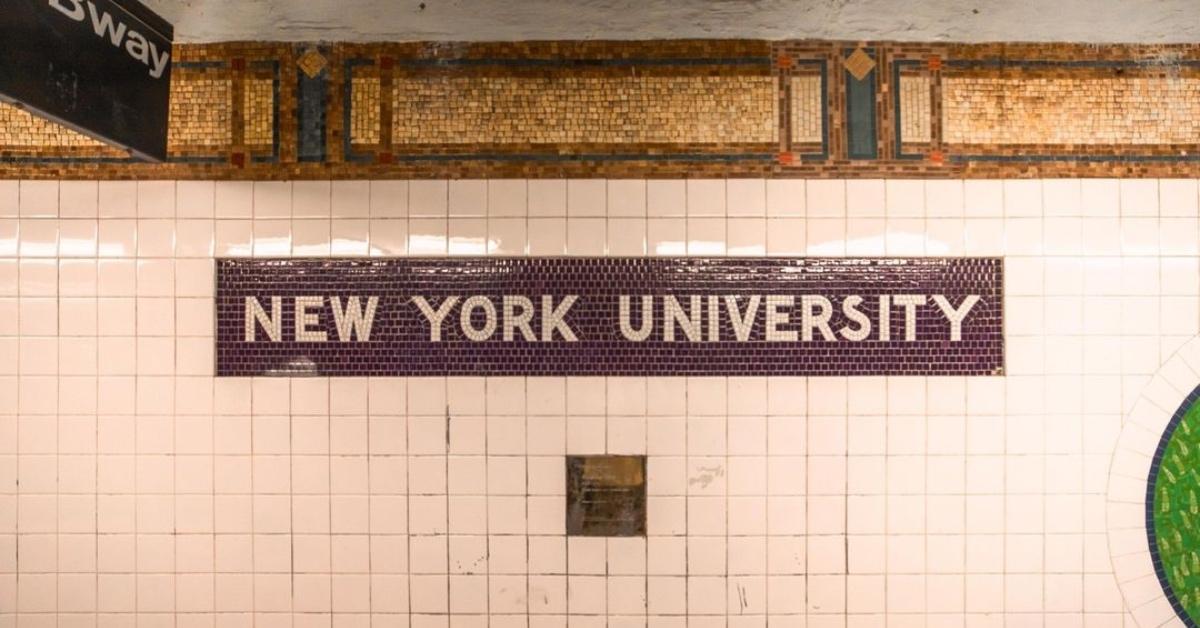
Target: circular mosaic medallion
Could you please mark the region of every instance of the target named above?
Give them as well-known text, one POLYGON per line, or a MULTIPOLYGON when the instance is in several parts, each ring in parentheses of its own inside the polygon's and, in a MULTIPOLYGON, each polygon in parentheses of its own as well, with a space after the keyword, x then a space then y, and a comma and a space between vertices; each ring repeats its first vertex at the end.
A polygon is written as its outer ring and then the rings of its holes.
POLYGON ((1181 405, 1164 431, 1153 460, 1148 481, 1146 506, 1147 510, 1147 531, 1151 553, 1160 584, 1179 617, 1189 626, 1196 626, 1200 615, 1200 399, 1195 391, 1181 405))

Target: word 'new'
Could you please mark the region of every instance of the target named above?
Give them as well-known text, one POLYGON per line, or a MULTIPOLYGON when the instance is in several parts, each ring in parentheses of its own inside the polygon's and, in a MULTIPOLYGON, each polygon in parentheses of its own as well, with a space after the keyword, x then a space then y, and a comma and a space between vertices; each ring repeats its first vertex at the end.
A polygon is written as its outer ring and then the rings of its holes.
MULTIPOLYGON (((358 341, 369 342, 379 303, 379 296, 369 296, 364 304, 358 295, 348 297, 344 305, 339 297, 332 296, 328 298, 337 334, 337 341, 344 342, 358 341)), ((283 296, 273 296, 269 299, 272 311, 268 314, 260 301, 254 297, 246 297, 244 303, 244 339, 247 343, 256 341, 256 327, 262 326, 271 342, 283 341, 283 296)), ((294 339, 298 342, 325 342, 329 340, 327 331, 313 328, 319 324, 319 308, 324 306, 327 298, 320 296, 298 296, 293 299, 294 313, 294 339)))

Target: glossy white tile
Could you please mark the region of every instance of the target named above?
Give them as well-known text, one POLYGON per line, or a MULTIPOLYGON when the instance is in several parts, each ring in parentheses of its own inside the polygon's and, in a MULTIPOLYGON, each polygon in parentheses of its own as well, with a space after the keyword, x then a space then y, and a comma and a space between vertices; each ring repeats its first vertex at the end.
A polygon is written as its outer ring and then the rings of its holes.
POLYGON ((1187 179, 859 180, 499 180, 442 181, 170 182, 0 182, 0 623, 324 623, 552 625, 736 625, 1116 625, 1125 620, 1120 573, 1145 557, 1131 550, 1114 560, 1111 547, 1144 544, 1144 535, 1110 537, 1112 523, 1140 524, 1139 509, 1109 508, 1110 472, 1145 473, 1144 463, 1116 455, 1125 425, 1149 419, 1139 399, 1193 386, 1200 303, 1196 181, 1187 179), (1006 377, 704 377, 227 378, 214 376, 214 256, 569 255, 586 256, 1004 256, 1006 377), (566 537, 566 455, 647 455, 647 536, 631 538, 566 537))

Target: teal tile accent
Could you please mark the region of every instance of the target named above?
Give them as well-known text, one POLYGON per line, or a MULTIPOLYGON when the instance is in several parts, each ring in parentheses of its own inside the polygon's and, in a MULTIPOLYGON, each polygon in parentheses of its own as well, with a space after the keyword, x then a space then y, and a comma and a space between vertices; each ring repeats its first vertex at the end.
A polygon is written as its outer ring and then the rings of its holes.
MULTIPOLYGON (((326 154, 325 143, 328 69, 323 69, 316 77, 310 78, 297 68, 297 108, 296 115, 298 128, 297 139, 297 152, 298 162, 324 162, 326 154)), ((318 48, 321 54, 328 56, 330 51, 324 48, 318 48)))
MULTIPOLYGON (((856 79, 849 71, 845 71, 846 91, 847 135, 848 156, 852 159, 878 159, 878 141, 875 106, 877 66, 871 70, 862 80, 856 79)), ((863 49, 874 58, 876 50, 872 49, 863 49)), ((854 49, 847 49, 844 54, 849 55, 854 49)))

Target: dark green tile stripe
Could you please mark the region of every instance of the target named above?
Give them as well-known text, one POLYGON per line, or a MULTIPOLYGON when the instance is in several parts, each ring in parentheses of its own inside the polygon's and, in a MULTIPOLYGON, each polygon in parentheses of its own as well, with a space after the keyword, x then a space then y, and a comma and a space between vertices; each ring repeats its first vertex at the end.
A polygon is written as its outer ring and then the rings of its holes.
MULTIPOLYGON (((859 81, 849 71, 845 71, 846 89, 847 135, 848 156, 852 159, 878 159, 878 149, 875 101, 877 66, 859 81)), ((868 54, 875 58, 875 49, 864 49, 868 54)), ((847 56, 853 52, 853 48, 843 52, 847 56)))
MULTIPOLYGON (((326 112, 328 68, 323 69, 316 77, 310 78, 297 67, 297 108, 296 113, 298 130, 297 137, 297 157, 299 162, 324 162, 326 155, 326 112)), ((328 58, 330 51, 322 47, 319 52, 328 58)))

